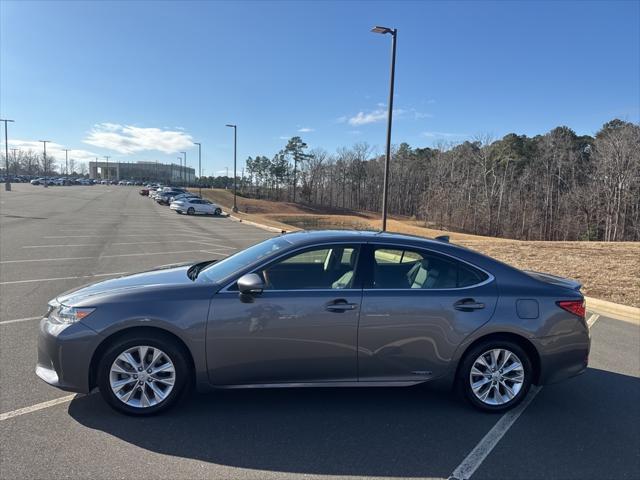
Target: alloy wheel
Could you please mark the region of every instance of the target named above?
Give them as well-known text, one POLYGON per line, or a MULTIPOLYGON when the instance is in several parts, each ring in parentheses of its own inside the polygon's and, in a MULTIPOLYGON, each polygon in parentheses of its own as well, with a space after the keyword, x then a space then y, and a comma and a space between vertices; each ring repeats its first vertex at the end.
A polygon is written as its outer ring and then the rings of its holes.
POLYGON ((522 389, 525 381, 525 371, 522 362, 515 353, 503 348, 495 348, 482 353, 474 362, 471 368, 469 378, 471 389, 476 398, 485 404, 495 406, 503 405, 514 399, 522 389))
POLYGON ((166 399, 173 389, 176 381, 176 371, 174 363, 168 355, 157 347, 139 345, 127 349, 116 357, 110 368, 109 379, 111 389, 113 393, 121 402, 132 407, 141 408, 146 408, 154 406, 166 399))

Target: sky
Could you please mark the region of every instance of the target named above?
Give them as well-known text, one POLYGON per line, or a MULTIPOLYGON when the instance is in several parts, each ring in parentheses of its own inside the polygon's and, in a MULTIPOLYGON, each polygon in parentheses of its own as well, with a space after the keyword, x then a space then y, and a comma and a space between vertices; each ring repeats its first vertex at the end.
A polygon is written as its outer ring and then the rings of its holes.
POLYGON ((71 149, 70 156, 79 162, 109 155, 112 161, 147 161, 176 162, 181 151, 187 151, 187 165, 197 167, 198 148, 192 142, 201 142, 203 175, 217 175, 233 167, 233 131, 224 124, 238 124, 238 171, 248 156, 273 155, 297 134, 312 148, 321 147, 329 151, 366 141, 378 152, 384 151, 391 37, 369 32, 375 24, 398 28, 395 95, 392 142, 421 147, 456 143, 482 136, 497 138, 512 132, 533 136, 565 124, 580 134, 593 134, 606 122, 614 118, 640 122, 640 1, 497 2, 269 1, 246 2, 200 1, 0 1, 0 117, 16 120, 9 127, 9 147, 41 151, 41 139, 51 140, 47 152, 62 160, 61 148, 71 149))

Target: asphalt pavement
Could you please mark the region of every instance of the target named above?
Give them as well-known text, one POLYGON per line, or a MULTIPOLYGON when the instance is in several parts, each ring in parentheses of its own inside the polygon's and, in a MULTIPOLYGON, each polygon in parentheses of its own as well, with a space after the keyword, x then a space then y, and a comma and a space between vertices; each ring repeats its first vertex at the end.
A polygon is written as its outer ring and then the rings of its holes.
POLYGON ((195 395, 161 417, 131 418, 113 412, 96 393, 77 397, 48 386, 35 376, 37 323, 49 300, 61 292, 92 282, 167 264, 223 257, 274 234, 227 218, 181 216, 139 195, 136 187, 103 186, 42 188, 20 183, 10 192, 0 192, 0 479, 29 478, 262 479, 289 478, 449 478, 456 472, 471 472, 474 479, 639 479, 640 471, 640 326, 591 313, 592 350, 588 372, 566 382, 533 391, 529 403, 509 416, 478 413, 451 393, 421 388, 375 388, 226 391, 195 395))

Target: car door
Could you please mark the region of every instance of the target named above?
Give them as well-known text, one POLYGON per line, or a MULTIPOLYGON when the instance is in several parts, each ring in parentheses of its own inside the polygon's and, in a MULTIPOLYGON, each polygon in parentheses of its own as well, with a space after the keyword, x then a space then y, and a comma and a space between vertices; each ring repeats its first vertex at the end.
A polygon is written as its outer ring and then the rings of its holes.
POLYGON ((423 381, 446 374, 456 349, 469 334, 491 319, 497 300, 497 288, 491 275, 461 260, 432 251, 404 246, 372 245, 362 255, 362 261, 368 268, 368 282, 364 286, 359 329, 359 381, 423 381))
POLYGON ((311 247, 288 254, 253 271, 264 280, 265 287, 262 293, 249 296, 240 295, 235 282, 220 291, 212 300, 207 331, 207 356, 210 382, 217 385, 328 382, 357 381, 357 329, 362 296, 362 288, 356 273, 360 249, 358 245, 334 244, 311 247))

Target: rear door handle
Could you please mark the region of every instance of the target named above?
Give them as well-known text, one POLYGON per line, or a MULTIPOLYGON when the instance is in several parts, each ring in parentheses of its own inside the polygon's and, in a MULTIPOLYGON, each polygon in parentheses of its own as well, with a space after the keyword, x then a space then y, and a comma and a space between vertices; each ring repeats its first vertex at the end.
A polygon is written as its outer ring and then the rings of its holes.
POLYGON ((469 312, 472 311, 486 308, 484 303, 477 302, 473 299, 462 299, 454 304, 454 307, 456 310, 469 312))
POLYGON ((325 307, 326 310, 332 312, 341 312, 349 310, 353 310, 357 308, 357 303, 349 303, 343 299, 338 299, 340 300, 335 300, 326 304, 325 307))

